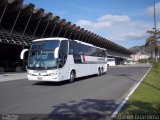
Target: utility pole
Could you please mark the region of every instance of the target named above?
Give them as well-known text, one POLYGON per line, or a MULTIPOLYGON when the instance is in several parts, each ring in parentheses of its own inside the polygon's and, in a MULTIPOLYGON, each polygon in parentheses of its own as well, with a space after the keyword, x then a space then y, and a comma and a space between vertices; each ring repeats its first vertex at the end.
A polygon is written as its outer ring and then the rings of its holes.
MULTIPOLYGON (((156 13, 155 0, 153 0, 154 4, 154 34, 155 38, 157 38, 157 34, 156 36, 157 31, 156 20, 156 13)), ((155 53, 155 58, 157 62, 157 51, 159 50, 156 50, 157 49, 159 48, 155 48, 155 53)))
POLYGON ((155 0, 154 1, 154 24, 155 34, 157 30, 156 25, 156 11, 155 4, 155 0))

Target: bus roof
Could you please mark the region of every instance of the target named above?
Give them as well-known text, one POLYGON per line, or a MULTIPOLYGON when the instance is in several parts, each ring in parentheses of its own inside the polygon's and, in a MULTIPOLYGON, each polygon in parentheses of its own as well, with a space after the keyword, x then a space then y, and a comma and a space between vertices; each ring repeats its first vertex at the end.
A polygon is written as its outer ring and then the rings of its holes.
POLYGON ((78 40, 73 40, 81 44, 83 44, 88 46, 95 47, 101 49, 106 50, 106 49, 98 47, 88 43, 83 42, 78 40))
MULTIPOLYGON (((53 37, 49 38, 42 38, 33 40, 33 42, 40 41, 54 40, 61 40, 59 41, 64 40, 70 40, 68 38, 56 37, 53 37)), ((81 44, 83 44, 89 46, 95 47, 101 49, 106 50, 106 49, 95 46, 91 44, 87 43, 77 40, 72 40, 77 42, 81 44)))
POLYGON ((73 40, 81 44, 83 44, 88 46, 92 46, 95 47, 91 44, 87 43, 77 40, 73 40))
POLYGON ((69 40, 66 38, 56 37, 52 37, 50 38, 44 38, 32 40, 34 41, 32 42, 41 41, 54 40, 61 40, 59 41, 64 40, 69 40))

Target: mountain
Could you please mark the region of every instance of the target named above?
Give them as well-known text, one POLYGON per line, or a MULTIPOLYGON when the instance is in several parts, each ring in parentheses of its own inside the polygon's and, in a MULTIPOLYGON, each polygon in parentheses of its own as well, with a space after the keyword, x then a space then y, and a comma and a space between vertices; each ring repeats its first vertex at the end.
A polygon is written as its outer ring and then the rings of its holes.
POLYGON ((148 54, 150 54, 149 50, 143 45, 141 46, 136 46, 129 48, 129 50, 135 53, 148 54))

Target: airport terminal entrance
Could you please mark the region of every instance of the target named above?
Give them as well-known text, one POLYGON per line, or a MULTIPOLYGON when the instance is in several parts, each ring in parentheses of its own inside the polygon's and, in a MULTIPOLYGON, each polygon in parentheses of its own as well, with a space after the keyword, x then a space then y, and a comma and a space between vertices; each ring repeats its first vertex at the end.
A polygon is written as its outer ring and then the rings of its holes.
POLYGON ((23 48, 23 46, 21 45, 12 44, 4 43, 0 43, 0 72, 19 72, 24 70, 23 65, 24 64, 26 64, 21 60, 20 59, 20 54, 23 48))
POLYGON ((118 56, 121 57, 116 60, 116 64, 121 64, 122 59, 120 58, 129 58, 132 53, 132 52, 125 48, 105 38, 72 23, 71 22, 59 17, 60 16, 54 16, 53 13, 47 12, 42 8, 36 8, 34 4, 23 4, 23 0, 0 0, 0 73, 5 72, 16 72, 25 70, 26 59, 25 61, 20 60, 20 56, 21 50, 25 48, 29 48, 29 47, 34 39, 43 38, 58 37, 62 37, 74 40, 77 40, 91 44, 98 47, 103 48, 107 50, 111 53, 110 55, 114 57, 118 56))

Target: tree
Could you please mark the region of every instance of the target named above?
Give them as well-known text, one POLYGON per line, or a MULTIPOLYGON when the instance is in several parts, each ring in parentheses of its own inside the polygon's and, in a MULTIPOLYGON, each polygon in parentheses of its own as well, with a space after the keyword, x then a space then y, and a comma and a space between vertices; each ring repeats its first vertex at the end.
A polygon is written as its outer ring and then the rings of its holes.
POLYGON ((155 53, 155 58, 157 61, 158 51, 160 47, 160 45, 158 39, 159 34, 160 36, 160 31, 156 30, 152 30, 154 31, 147 31, 147 34, 148 32, 150 36, 146 39, 145 47, 146 47, 150 50, 151 54, 151 58, 153 59, 153 53, 155 53))

